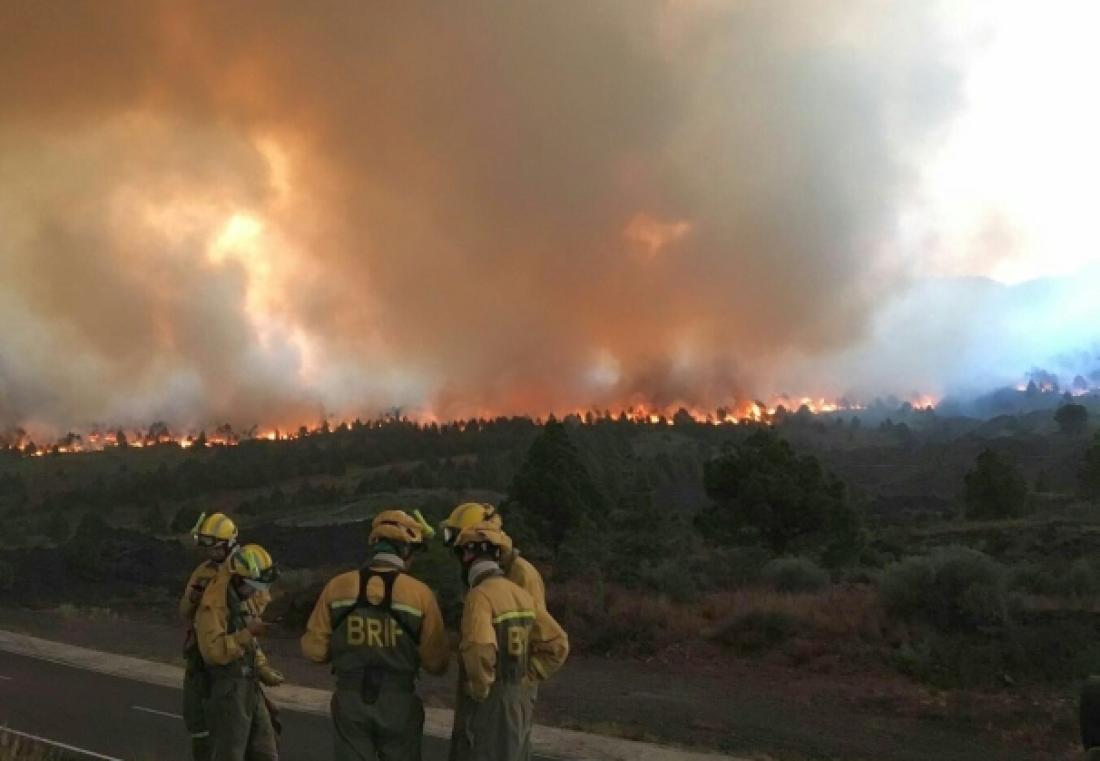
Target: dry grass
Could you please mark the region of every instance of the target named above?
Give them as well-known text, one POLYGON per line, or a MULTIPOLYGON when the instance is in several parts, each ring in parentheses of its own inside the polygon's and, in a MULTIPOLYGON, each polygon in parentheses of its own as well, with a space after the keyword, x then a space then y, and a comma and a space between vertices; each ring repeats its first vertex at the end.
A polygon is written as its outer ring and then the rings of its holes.
POLYGON ((681 648, 687 643, 715 642, 740 651, 761 651, 791 640, 814 641, 821 651, 883 642, 887 621, 876 599, 875 590, 868 586, 833 586, 816 593, 787 594, 760 587, 706 594, 691 603, 677 603, 666 597, 609 585, 595 588, 590 584, 572 583, 551 589, 551 607, 560 618, 579 652, 628 655, 654 655, 673 647, 681 648))
POLYGON ((781 615, 798 622, 805 632, 832 639, 856 637, 867 640, 881 640, 887 620, 878 603, 875 589, 865 585, 831 586, 819 592, 789 594, 761 588, 748 588, 711 597, 706 602, 705 616, 717 623, 703 634, 711 638, 719 636, 724 629, 739 619, 752 615, 781 615))

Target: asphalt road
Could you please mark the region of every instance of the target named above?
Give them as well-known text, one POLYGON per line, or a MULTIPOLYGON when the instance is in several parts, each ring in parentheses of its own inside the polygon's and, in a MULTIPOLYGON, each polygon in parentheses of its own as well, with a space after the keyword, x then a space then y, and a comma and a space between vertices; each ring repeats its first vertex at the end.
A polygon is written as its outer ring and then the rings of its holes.
MULTIPOLYGON (((181 691, 105 675, 0 651, 0 727, 46 739, 87 753, 67 752, 74 761, 100 758, 106 761, 189 761, 189 740, 179 714, 181 691)), ((332 757, 329 717, 284 711, 280 714, 284 726, 281 750, 281 761, 323 761, 332 757)), ((445 761, 448 742, 426 736, 423 761, 445 761)))

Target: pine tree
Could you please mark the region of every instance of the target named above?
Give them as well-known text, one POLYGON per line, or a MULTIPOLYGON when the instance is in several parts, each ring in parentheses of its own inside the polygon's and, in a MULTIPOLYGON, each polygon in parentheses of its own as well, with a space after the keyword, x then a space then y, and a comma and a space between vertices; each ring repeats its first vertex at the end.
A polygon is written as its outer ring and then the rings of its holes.
POLYGON ((964 490, 967 516, 974 518, 985 519, 1009 517, 1020 513, 1026 501, 1028 492, 1027 483, 1014 464, 991 449, 986 449, 978 455, 974 469, 967 473, 964 480, 964 490))

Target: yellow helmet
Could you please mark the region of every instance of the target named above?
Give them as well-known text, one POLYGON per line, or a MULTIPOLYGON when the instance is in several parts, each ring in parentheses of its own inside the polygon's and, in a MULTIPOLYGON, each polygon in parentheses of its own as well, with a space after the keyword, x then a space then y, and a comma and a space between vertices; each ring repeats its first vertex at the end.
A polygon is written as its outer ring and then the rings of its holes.
POLYGON ((495 507, 488 503, 467 502, 458 505, 441 525, 444 542, 447 546, 453 546, 461 532, 465 529, 486 522, 490 522, 500 528, 502 524, 501 518, 495 507))
POLYGON ((229 517, 222 513, 218 512, 209 515, 202 513, 191 531, 192 537, 196 544, 207 547, 214 546, 218 544, 232 544, 236 542, 238 535, 238 530, 236 525, 229 517))
POLYGON ((230 573, 240 576, 252 585, 261 589, 265 589, 278 578, 279 572, 270 554, 262 547, 256 544, 248 544, 235 551, 230 558, 230 573))
POLYGON ((423 547, 425 539, 434 536, 434 532, 417 509, 410 515, 402 510, 393 509, 384 511, 374 518, 368 541, 372 545, 380 541, 385 540, 401 544, 407 544, 416 547, 423 547))
POLYGON ((513 546, 511 538, 502 530, 498 522, 494 522, 490 520, 478 523, 463 529, 457 536, 453 543, 454 551, 459 552, 469 548, 481 554, 497 555, 497 553, 504 554, 510 552, 513 546))

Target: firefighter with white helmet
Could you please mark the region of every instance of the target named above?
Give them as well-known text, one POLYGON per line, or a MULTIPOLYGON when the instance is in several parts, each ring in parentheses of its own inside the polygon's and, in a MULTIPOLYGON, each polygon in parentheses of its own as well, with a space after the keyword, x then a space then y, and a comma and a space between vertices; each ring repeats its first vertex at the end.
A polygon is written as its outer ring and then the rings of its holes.
POLYGON ((276 731, 261 685, 277 686, 284 681, 282 674, 272 668, 260 649, 257 638, 262 635, 265 625, 248 605, 249 600, 268 594, 270 586, 278 577, 278 570, 269 553, 259 545, 249 544, 234 551, 205 589, 195 620, 195 631, 199 649, 210 677, 210 696, 207 702, 207 712, 211 733, 212 761, 278 761, 276 731))
POLYGON ((459 559, 469 588, 463 610, 460 643, 460 687, 450 752, 451 761, 522 761, 530 757, 534 686, 559 671, 569 654, 567 634, 542 606, 537 605, 532 595, 506 577, 500 561, 513 547, 510 539, 495 522, 487 521, 463 529, 453 540, 453 549, 459 559))
POLYGON ((439 606, 431 589, 408 573, 415 553, 425 548, 425 539, 434 533, 417 511, 412 515, 400 510, 386 510, 374 518, 369 538, 371 558, 364 568, 334 577, 325 587, 314 608, 300 643, 304 657, 318 663, 331 663, 337 682, 331 705, 334 734, 334 758, 338 761, 420 761, 425 710, 414 685, 421 668, 432 674, 444 674, 450 661, 450 649, 439 606))

